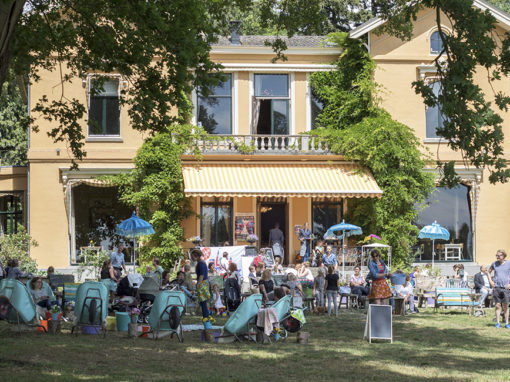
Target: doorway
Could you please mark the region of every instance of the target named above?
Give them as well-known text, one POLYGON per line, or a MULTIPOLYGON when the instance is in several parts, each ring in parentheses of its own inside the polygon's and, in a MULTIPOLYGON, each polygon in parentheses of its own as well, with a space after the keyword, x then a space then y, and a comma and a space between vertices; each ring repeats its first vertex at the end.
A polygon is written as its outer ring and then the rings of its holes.
POLYGON ((287 262, 288 258, 288 254, 287 247, 288 239, 286 236, 287 229, 286 208, 286 202, 262 202, 259 204, 260 240, 261 248, 269 246, 269 232, 274 226, 278 222, 282 231, 283 231, 285 240, 284 245, 284 262, 287 262))

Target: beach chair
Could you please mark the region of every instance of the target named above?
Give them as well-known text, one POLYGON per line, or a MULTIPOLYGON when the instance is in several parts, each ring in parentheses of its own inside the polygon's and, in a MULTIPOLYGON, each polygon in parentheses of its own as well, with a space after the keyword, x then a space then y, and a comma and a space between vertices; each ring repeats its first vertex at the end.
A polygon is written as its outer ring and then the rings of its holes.
POLYGON ((150 333, 152 333, 155 340, 158 339, 160 332, 164 331, 177 334, 179 342, 183 342, 183 332, 181 320, 186 304, 186 296, 184 292, 180 291, 161 291, 156 297, 152 305, 148 320, 150 327, 150 333))
POLYGON ((0 283, 0 318, 7 320, 9 323, 18 325, 18 330, 21 330, 21 323, 28 326, 41 327, 45 331, 47 330, 40 323, 36 311, 36 306, 32 298, 31 294, 23 283, 17 280, 11 279, 3 279, 0 283))
POLYGON ((76 294, 74 316, 75 314, 75 320, 71 332, 72 334, 76 328, 88 328, 89 331, 94 331, 96 335, 102 330, 104 338, 106 335, 106 319, 108 312, 109 291, 103 283, 99 282, 90 281, 79 285, 76 294))
POLYGON ((70 302, 75 302, 76 298, 76 294, 78 287, 82 284, 78 283, 64 283, 64 300, 66 304, 70 302))
POLYGON ((245 298, 245 299, 231 316, 224 326, 220 338, 230 337, 233 336, 235 340, 241 341, 241 337, 246 337, 249 339, 254 340, 250 335, 250 328, 255 325, 256 316, 262 305, 262 294, 254 294, 245 298))

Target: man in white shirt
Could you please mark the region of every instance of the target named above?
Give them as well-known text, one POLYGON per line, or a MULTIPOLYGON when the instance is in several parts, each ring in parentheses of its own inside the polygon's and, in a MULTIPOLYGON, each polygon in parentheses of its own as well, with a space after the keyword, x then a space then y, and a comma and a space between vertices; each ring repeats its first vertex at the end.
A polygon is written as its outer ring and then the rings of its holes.
POLYGON ((481 294, 479 302, 480 307, 484 307, 484 304, 487 297, 492 291, 488 277, 487 267, 483 264, 480 268, 480 272, 474 275, 475 292, 481 294))
POLYGON ((117 278, 120 278, 123 269, 126 274, 127 272, 125 265, 125 262, 123 250, 124 250, 124 245, 121 243, 119 243, 116 249, 111 253, 110 257, 112 264, 112 266, 116 272, 117 278))
POLYGON ((223 252, 223 256, 221 260, 220 259, 220 264, 222 272, 223 273, 228 273, 229 269, 229 263, 228 256, 228 252, 223 252))

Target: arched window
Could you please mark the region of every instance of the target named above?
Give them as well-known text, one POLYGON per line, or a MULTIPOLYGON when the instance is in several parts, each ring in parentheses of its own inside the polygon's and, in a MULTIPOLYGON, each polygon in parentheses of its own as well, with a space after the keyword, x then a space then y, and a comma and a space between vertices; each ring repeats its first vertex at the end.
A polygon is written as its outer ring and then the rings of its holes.
POLYGON ((439 31, 436 31, 431 34, 430 39, 430 53, 433 54, 438 54, 442 52, 443 48, 443 44, 439 31))

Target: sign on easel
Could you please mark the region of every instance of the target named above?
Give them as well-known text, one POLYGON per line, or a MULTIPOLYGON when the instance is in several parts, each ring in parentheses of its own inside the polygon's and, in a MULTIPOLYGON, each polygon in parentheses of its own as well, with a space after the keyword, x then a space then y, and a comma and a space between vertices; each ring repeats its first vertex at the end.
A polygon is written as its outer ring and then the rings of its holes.
POLYGON ((372 339, 388 339, 392 342, 392 305, 380 305, 370 304, 368 310, 366 321, 365 331, 364 335, 364 339, 368 339, 371 344, 372 339))

